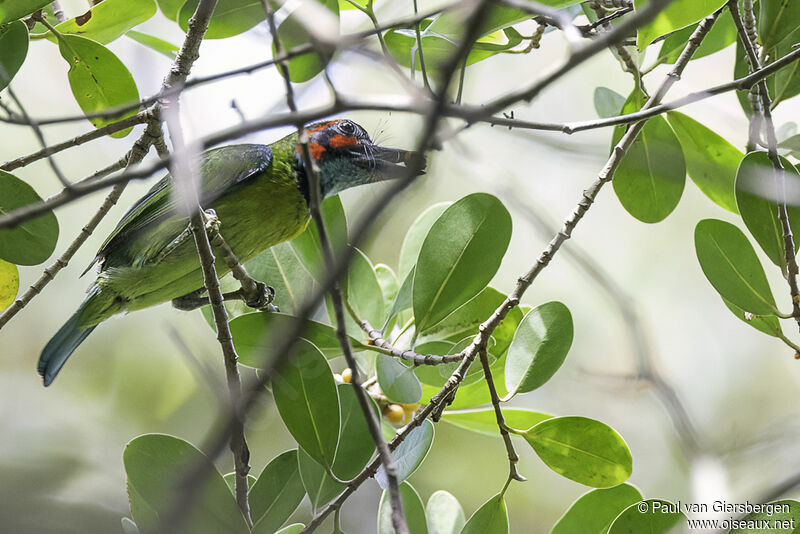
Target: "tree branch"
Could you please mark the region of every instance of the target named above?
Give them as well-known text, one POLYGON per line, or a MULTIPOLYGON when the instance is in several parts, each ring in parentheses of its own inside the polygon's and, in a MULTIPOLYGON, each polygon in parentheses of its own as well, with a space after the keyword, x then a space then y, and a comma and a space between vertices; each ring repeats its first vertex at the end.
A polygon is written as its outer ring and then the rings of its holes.
POLYGON ((401 359, 413 362, 416 365, 438 365, 458 362, 463 359, 463 353, 444 355, 420 354, 410 349, 404 350, 399 349, 382 337, 381 331, 376 329, 366 320, 361 320, 360 325, 363 331, 368 335, 372 346, 382 349, 382 353, 401 359))
MULTIPOLYGON (((777 140, 771 112, 772 105, 766 80, 762 79, 756 86, 760 105, 753 109, 754 114, 758 114, 766 132, 769 158, 772 163, 774 171, 774 181, 777 192, 778 204, 778 217, 781 224, 786 264, 786 276, 789 287, 792 304, 792 314, 800 329, 800 290, 797 279, 798 273, 798 268, 795 245, 786 205, 786 191, 785 170, 777 149, 777 140)), ((746 27, 739 12, 738 0, 729 0, 728 5, 734 20, 740 40, 744 48, 746 57, 751 73, 759 71, 761 67, 760 61, 748 29, 754 36, 756 31, 754 25, 750 24, 751 28, 746 27)), ((743 0, 744 9, 752 14, 752 0, 743 0)), ((796 352, 796 356, 800 357, 800 352, 796 352)), ((794 52, 800 52, 799 48, 794 52)))
POLYGON ((48 158, 54 154, 73 147, 79 146, 86 143, 106 136, 136 125, 144 123, 151 119, 148 112, 140 112, 138 114, 90 131, 60 143, 44 147, 40 150, 31 154, 11 160, 0 166, 0 170, 9 172, 18 168, 24 167, 36 161, 44 158, 48 158))

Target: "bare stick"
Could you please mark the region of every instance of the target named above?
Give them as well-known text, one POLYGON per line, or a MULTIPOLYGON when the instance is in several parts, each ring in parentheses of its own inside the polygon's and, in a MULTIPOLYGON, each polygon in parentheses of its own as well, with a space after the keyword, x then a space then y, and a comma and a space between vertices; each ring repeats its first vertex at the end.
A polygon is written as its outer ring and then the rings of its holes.
POLYGON ((93 129, 86 133, 57 144, 51 145, 31 154, 17 158, 7 162, 0 166, 0 170, 9 171, 26 166, 34 162, 43 158, 48 158, 54 154, 70 148, 75 147, 105 136, 125 129, 129 127, 147 122, 150 118, 147 113, 142 112, 122 120, 107 125, 101 128, 93 129))
POLYGON ((66 19, 63 11, 61 7, 60 2, 56 1, 51 2, 54 16, 59 23, 64 22, 66 19))
MULTIPOLYGON (((29 124, 44 152, 50 166, 53 172, 64 187, 68 189, 72 186, 63 174, 52 156, 48 150, 44 135, 39 125, 27 112, 9 84, 6 88, 9 95, 15 103, 20 111, 25 121, 29 124)), ((4 68, 0 64, 0 76, 7 78, 4 68)))
POLYGON ((508 431, 507 431, 504 417, 500 405, 500 399, 497 393, 489 363, 486 350, 480 350, 480 359, 485 378, 494 410, 499 431, 502 437, 507 451, 509 463, 509 478, 518 481, 525 481, 526 479, 517 471, 517 464, 519 459, 508 431))
POLYGON ((437 365, 457 362, 463 360, 463 353, 444 355, 420 354, 410 349, 404 350, 397 348, 381 336, 381 331, 376 329, 366 320, 359 321, 357 317, 353 317, 360 325, 363 331, 368 335, 372 346, 383 349, 379 352, 401 359, 413 362, 416 365, 437 365))

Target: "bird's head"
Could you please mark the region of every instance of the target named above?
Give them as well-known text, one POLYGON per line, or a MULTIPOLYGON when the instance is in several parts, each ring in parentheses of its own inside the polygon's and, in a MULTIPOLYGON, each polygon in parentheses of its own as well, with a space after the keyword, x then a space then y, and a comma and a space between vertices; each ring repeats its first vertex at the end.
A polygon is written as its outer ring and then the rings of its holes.
MULTIPOLYGON (((402 177, 411 171, 418 175, 424 173, 425 165, 424 160, 414 152, 376 145, 362 127, 354 122, 346 119, 319 122, 308 126, 310 156, 314 159, 319 169, 320 186, 323 197, 331 196, 351 187, 402 177)), ((302 148, 298 145, 298 156, 302 157, 302 148)))

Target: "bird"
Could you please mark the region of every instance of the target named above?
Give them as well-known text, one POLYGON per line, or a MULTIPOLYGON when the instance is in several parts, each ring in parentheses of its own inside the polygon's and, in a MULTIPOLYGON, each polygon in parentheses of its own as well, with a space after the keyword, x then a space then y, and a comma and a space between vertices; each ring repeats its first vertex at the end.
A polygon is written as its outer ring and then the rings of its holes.
MULTIPOLYGON (((172 178, 168 173, 128 210, 104 242, 84 274, 96 265, 98 274, 81 305, 45 346, 39 358, 38 370, 46 387, 51 384, 69 357, 100 323, 119 313, 135 311, 204 291, 203 277, 187 214, 175 190, 172 178)), ((310 199, 309 180, 298 133, 293 133, 271 144, 237 144, 210 149, 200 155, 198 188, 200 204, 220 222, 222 236, 239 259, 244 262, 270 247, 298 236, 310 222, 310 199)), ((337 119, 308 124, 308 150, 317 170, 322 199, 353 187, 426 172, 424 159, 415 152, 375 145, 363 127, 348 119, 337 119)), ((215 265, 218 277, 230 272, 226 262, 217 261, 215 265)))

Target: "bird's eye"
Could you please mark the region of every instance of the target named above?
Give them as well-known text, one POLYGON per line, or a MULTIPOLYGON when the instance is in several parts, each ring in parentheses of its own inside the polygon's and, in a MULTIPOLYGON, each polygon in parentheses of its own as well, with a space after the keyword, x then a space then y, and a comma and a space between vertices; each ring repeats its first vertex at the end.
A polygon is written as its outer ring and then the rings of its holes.
POLYGON ((339 128, 342 133, 346 135, 351 136, 355 133, 355 125, 351 122, 347 121, 343 121, 339 124, 339 128))

